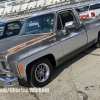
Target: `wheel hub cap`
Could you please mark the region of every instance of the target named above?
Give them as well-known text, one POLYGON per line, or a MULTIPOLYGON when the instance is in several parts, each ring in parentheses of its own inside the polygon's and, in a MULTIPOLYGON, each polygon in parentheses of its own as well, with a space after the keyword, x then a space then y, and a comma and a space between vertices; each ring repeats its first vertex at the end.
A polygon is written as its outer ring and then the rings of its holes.
POLYGON ((49 66, 47 64, 43 63, 39 65, 38 65, 35 71, 35 77, 38 82, 45 82, 48 78, 50 74, 49 66))

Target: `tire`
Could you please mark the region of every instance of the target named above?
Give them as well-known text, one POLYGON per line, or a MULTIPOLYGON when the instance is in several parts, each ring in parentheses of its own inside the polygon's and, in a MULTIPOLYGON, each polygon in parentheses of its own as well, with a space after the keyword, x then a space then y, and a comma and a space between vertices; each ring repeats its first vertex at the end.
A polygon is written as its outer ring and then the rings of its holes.
POLYGON ((30 77, 30 83, 33 88, 34 86, 37 87, 42 87, 48 84, 50 81, 53 74, 53 69, 51 64, 49 60, 45 58, 41 59, 35 62, 32 67, 30 77))
POLYGON ((96 48, 100 48, 100 33, 98 36, 98 42, 94 45, 96 48))

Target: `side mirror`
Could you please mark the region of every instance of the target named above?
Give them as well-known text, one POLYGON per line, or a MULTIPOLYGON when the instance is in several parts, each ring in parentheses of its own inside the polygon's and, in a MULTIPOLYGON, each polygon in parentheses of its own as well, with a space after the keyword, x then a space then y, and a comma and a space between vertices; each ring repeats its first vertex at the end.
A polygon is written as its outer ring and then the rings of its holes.
POLYGON ((69 21, 71 22, 66 22, 65 24, 65 28, 69 28, 73 26, 74 25, 74 21, 69 21))

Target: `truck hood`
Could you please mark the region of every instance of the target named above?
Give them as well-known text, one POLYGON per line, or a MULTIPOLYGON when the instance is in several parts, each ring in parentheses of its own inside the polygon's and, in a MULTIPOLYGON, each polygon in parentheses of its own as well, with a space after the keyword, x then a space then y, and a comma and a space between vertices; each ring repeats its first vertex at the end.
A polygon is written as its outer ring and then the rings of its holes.
POLYGON ((32 45, 33 43, 38 41, 49 36, 51 34, 45 34, 47 35, 41 34, 43 35, 28 35, 16 36, 1 40, 0 41, 0 54, 6 54, 16 52, 21 49, 29 45, 32 45))

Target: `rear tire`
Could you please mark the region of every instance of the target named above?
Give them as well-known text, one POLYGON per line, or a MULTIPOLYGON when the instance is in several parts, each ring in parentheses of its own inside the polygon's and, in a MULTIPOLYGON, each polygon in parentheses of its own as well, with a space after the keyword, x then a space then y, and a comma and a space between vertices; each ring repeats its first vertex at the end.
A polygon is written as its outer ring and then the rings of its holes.
POLYGON ((49 60, 45 58, 41 59, 35 62, 32 67, 30 77, 30 83, 33 88, 34 86, 37 87, 42 87, 46 85, 50 82, 53 72, 53 69, 51 64, 49 60))

